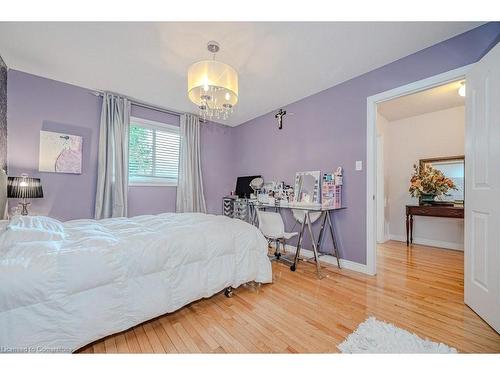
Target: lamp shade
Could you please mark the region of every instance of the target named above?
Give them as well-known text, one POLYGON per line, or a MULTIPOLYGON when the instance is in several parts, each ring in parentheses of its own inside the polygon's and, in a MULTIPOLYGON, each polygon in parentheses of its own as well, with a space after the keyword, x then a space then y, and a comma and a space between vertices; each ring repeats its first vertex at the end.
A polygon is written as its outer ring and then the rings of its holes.
POLYGON ((221 62, 212 60, 204 60, 191 65, 188 71, 188 94, 191 101, 199 106, 203 105, 207 97, 210 104, 217 106, 223 106, 224 104, 232 106, 236 105, 238 98, 238 75, 234 69, 230 66, 221 62))
POLYGON ((7 198, 43 198, 43 192, 40 178, 32 178, 22 176, 24 177, 8 177, 7 190, 7 198))

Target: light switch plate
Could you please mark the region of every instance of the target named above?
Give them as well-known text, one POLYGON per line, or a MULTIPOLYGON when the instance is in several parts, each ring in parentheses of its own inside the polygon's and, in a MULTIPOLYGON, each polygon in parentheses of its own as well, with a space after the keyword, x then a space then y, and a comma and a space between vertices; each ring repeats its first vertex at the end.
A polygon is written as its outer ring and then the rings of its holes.
POLYGON ((355 170, 357 171, 361 171, 362 169, 362 161, 356 161, 355 166, 355 170))

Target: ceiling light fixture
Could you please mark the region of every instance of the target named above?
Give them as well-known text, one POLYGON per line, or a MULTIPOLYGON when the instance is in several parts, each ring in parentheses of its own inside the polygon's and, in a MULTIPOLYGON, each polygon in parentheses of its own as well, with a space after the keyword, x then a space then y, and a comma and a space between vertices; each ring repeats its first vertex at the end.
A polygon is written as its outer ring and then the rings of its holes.
POLYGON ((466 91, 465 82, 461 82, 461 85, 459 89, 458 88, 458 93, 461 97, 465 97, 466 95, 466 91))
POLYGON ((191 65, 188 70, 188 96, 191 101, 198 106, 200 116, 204 119, 226 120, 233 111, 234 107, 238 101, 238 75, 234 68, 226 64, 215 60, 215 55, 220 49, 219 43, 210 40, 207 45, 207 50, 213 54, 213 59, 200 61, 191 65))

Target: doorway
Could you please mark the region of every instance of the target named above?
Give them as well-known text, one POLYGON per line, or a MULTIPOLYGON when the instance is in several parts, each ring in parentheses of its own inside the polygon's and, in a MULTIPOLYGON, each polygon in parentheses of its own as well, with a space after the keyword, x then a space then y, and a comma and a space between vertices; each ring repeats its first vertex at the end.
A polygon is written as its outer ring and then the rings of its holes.
POLYGON ((464 229, 465 125, 466 120, 465 107, 465 80, 458 80, 411 94, 382 102, 377 105, 377 229, 377 243, 381 244, 390 240, 464 252, 464 229), (436 191, 437 197, 430 199, 423 194, 428 191, 436 191))
POLYGON ((376 178, 377 159, 376 148, 376 110, 379 103, 428 89, 454 81, 467 78, 465 142, 465 194, 467 202, 464 208, 465 225, 464 280, 464 302, 499 333, 500 331, 499 254, 500 237, 498 237, 498 224, 500 220, 500 180, 497 173, 500 168, 499 147, 497 140, 500 135, 500 113, 496 104, 500 98, 500 47, 498 43, 476 63, 376 95, 367 98, 367 269, 369 273, 376 274, 377 193, 376 178))
POLYGON ((367 98, 367 270, 369 274, 375 275, 377 272, 376 255, 377 251, 377 239, 383 232, 378 225, 379 217, 382 221, 382 216, 380 213, 381 207, 385 206, 385 202, 381 203, 376 189, 384 189, 386 188, 378 185, 377 172, 380 168, 377 162, 377 143, 382 142, 377 137, 377 107, 381 104, 392 100, 421 92, 458 81, 465 81, 466 73, 470 70, 471 66, 466 66, 419 81, 384 92, 367 98))

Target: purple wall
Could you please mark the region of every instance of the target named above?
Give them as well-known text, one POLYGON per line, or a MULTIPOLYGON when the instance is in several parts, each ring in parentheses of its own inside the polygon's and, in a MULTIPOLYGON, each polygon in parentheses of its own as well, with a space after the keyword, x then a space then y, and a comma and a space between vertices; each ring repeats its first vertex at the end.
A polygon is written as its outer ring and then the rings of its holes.
POLYGON ((201 133, 201 144, 202 166, 204 190, 208 213, 221 213, 222 209, 222 197, 228 194, 235 189, 236 181, 233 159, 234 159, 232 136, 233 128, 213 123, 202 124, 201 133))
MULTIPOLYGON (((93 217, 95 198, 100 111, 102 99, 91 95, 87 89, 9 69, 8 104, 8 161, 9 175, 19 175, 25 173, 42 179, 44 198, 32 201, 32 212, 50 216, 63 220, 93 217), (39 130, 62 132, 84 136, 82 175, 62 174, 38 172, 39 138, 39 130)), ((202 124, 202 147, 203 169, 207 206, 210 213, 221 213, 221 197, 233 189, 232 170, 222 166, 229 162, 231 148, 230 129, 214 123, 202 124)), ((175 211, 176 187, 129 187, 129 216, 152 213, 175 211)), ((133 106, 132 116, 179 125, 179 117, 155 111, 133 106)))
MULTIPOLYGON (((41 178, 44 192, 44 199, 33 200, 31 209, 34 213, 52 216, 63 220, 93 217, 95 198, 98 143, 98 130, 100 115, 101 99, 92 95, 85 89, 13 70, 9 70, 8 103, 7 119, 8 125, 8 163, 9 175, 14 176, 24 173, 41 178), (83 136, 83 162, 81 175, 59 174, 38 172, 39 144, 39 130, 63 132, 83 136)), ((11 198, 11 204, 17 202, 11 198)))
MULTIPOLYGON (((356 262, 366 264, 366 145, 367 97, 397 87, 475 62, 494 45, 500 33, 500 23, 490 23, 382 67, 284 107, 290 115, 285 117, 283 130, 278 130, 274 117, 275 111, 252 120, 234 129, 234 139, 236 171, 239 175, 263 174, 265 179, 293 183, 295 172, 309 170, 332 171, 341 165, 344 169, 343 203, 348 209, 336 214, 336 222, 340 239, 341 257, 356 262), (355 160, 363 160, 363 171, 355 171, 355 160)), ((294 222, 289 216, 286 221, 289 229, 294 222)), ((304 247, 311 248, 309 239, 305 238, 304 247)))

